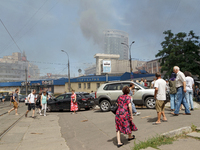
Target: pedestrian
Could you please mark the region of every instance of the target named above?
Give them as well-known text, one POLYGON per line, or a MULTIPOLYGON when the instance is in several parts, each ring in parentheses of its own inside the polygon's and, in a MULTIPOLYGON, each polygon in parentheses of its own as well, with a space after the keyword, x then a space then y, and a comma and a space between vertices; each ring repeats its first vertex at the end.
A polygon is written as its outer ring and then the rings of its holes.
POLYGON ((135 139, 135 137, 136 136, 132 135, 132 131, 136 131, 138 130, 134 123, 132 122, 133 118, 132 108, 131 101, 131 97, 127 94, 129 94, 130 90, 128 86, 124 86, 122 90, 123 94, 118 97, 117 102, 118 108, 116 112, 115 122, 117 138, 117 146, 118 148, 124 145, 125 144, 121 142, 120 133, 127 134, 128 136, 128 141, 135 139))
POLYGON ((144 86, 147 87, 148 86, 147 81, 145 78, 144 82, 144 86))
POLYGON ((196 99, 199 103, 199 89, 197 85, 196 84, 195 93, 196 99))
POLYGON ((140 112, 137 112, 135 105, 133 102, 133 98, 132 97, 134 95, 134 91, 133 93, 135 86, 133 83, 130 83, 130 88, 129 86, 130 91, 128 95, 131 97, 131 101, 132 109, 133 115, 137 116, 141 114, 140 112))
POLYGON ((181 72, 179 67, 178 66, 174 66, 173 70, 174 72, 175 74, 176 72, 176 81, 177 95, 176 104, 175 111, 171 113, 175 116, 178 116, 179 114, 179 109, 181 104, 183 104, 185 108, 185 113, 182 115, 191 115, 188 104, 185 98, 186 88, 186 80, 185 75, 181 72))
POLYGON ((169 81, 170 93, 170 103, 171 111, 174 111, 175 109, 176 102, 175 104, 175 102, 177 97, 176 92, 177 94, 176 83, 176 75, 177 74, 173 73, 172 72, 171 77, 169 81))
POLYGON ((194 84, 194 80, 191 76, 191 73, 187 71, 184 72, 184 73, 186 77, 186 90, 187 90, 185 94, 185 97, 187 101, 188 105, 191 109, 192 112, 194 110, 193 103, 193 92, 194 84))
POLYGON ((2 94, 2 101, 4 105, 5 98, 4 94, 2 94))
MULTIPOLYGON (((41 101, 42 111, 44 112, 44 116, 46 116, 47 103, 48 97, 46 91, 44 91, 41 97, 41 101)), ((41 113, 41 115, 42 115, 42 114, 41 113)))
POLYGON ((78 109, 78 104, 76 100, 77 100, 76 95, 74 90, 72 90, 71 101, 71 111, 75 111, 71 114, 76 114, 76 112, 78 109))
POLYGON ((34 109, 32 111, 32 118, 35 118, 35 100, 36 96, 35 95, 36 91, 37 90, 33 89, 32 94, 31 92, 28 96, 28 103, 29 101, 28 105, 28 109, 25 114, 25 117, 27 117, 28 112, 32 110, 30 109, 34 109))
POLYGON ((154 84, 156 80, 156 79, 155 77, 151 83, 151 88, 154 88, 154 84))
POLYGON ((39 96, 38 94, 36 102, 36 107, 39 111, 39 114, 42 115, 41 110, 42 110, 42 106, 41 101, 42 92, 39 92, 39 96))
POLYGON ((18 97, 19 89, 16 89, 14 94, 13 95, 13 108, 12 109, 8 111, 8 113, 9 115, 11 111, 15 110, 15 115, 20 115, 16 112, 18 111, 18 105, 19 101, 18 103, 18 97))
POLYGON ((143 78, 141 78, 140 85, 144 86, 143 78))
POLYGON ((166 83, 166 91, 169 95, 170 90, 169 83, 168 79, 165 79, 166 83))
POLYGON ((155 107, 157 112, 157 116, 158 118, 156 122, 153 122, 153 125, 156 125, 161 123, 161 114, 163 117, 162 121, 165 122, 167 122, 167 119, 164 112, 165 107, 166 95, 166 81, 161 78, 161 75, 158 71, 155 75, 157 79, 154 84, 155 91, 154 96, 155 100, 156 98, 156 103, 155 107))

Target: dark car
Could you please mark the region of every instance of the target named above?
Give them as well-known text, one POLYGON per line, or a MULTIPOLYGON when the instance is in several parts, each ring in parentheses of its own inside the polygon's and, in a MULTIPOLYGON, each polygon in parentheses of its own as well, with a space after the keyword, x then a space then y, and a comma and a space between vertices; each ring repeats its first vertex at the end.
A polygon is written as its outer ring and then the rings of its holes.
POLYGON ((25 100, 27 96, 25 95, 19 95, 18 98, 19 98, 19 102, 25 102, 25 100))
MULTIPOLYGON (((60 95, 55 98, 51 100, 48 100, 47 103, 48 111, 57 110, 70 110, 71 102, 71 93, 68 93, 60 95)), ((88 93, 83 93, 77 92, 76 94, 76 98, 78 105, 78 110, 82 109, 80 108, 85 108, 83 109, 88 110, 94 106, 94 102, 92 98, 90 97, 92 96, 87 96, 90 94, 88 93)))

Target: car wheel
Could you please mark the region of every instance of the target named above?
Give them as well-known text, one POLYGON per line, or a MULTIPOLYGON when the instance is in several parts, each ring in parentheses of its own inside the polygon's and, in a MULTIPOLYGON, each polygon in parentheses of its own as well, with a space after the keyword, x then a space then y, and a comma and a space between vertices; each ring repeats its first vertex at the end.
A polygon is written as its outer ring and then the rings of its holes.
POLYGON ((50 105, 47 106, 47 111, 50 112, 52 111, 52 109, 50 105))
POLYGON ((110 110, 110 106, 111 106, 109 101, 107 100, 103 100, 100 104, 100 109, 104 112, 109 111, 110 110))
POLYGON ((146 97, 145 103, 146 107, 150 109, 154 109, 155 107, 155 101, 154 97, 148 97, 147 99, 146 97))

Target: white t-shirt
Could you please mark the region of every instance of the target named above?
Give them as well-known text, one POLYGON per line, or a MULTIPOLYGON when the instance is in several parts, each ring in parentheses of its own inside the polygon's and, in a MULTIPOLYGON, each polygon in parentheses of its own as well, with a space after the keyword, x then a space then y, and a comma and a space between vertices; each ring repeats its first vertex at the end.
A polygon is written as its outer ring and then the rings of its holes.
POLYGON ((158 91, 156 97, 157 100, 166 100, 166 81, 162 79, 157 79, 154 84, 154 88, 158 88, 158 91))
POLYGON ((189 76, 187 76, 186 79, 186 90, 193 90, 192 85, 193 87, 194 82, 193 78, 189 76))
POLYGON ((31 92, 28 96, 29 99, 31 103, 35 103, 35 98, 37 97, 33 94, 31 92))

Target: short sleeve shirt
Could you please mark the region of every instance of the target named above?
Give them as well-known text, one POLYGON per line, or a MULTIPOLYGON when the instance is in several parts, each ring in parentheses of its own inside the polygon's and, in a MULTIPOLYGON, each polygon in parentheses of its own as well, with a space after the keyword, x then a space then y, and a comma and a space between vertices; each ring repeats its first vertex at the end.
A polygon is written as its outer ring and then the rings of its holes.
POLYGON ((18 94, 14 93, 13 96, 14 97, 17 102, 18 100, 18 94))
POLYGON ((158 88, 158 91, 156 97, 157 100, 166 100, 166 81, 162 79, 158 79, 155 81, 154 88, 158 88))
POLYGON ((193 88, 192 88, 194 83, 194 79, 192 77, 188 76, 187 78, 186 76, 186 90, 193 90, 193 88))
POLYGON ((184 74, 180 71, 177 73, 176 80, 176 87, 179 88, 177 87, 183 86, 183 82, 186 82, 186 79, 184 74))
POLYGON ((31 103, 35 103, 35 98, 36 98, 34 94, 30 93, 28 96, 28 98, 29 98, 31 103))

